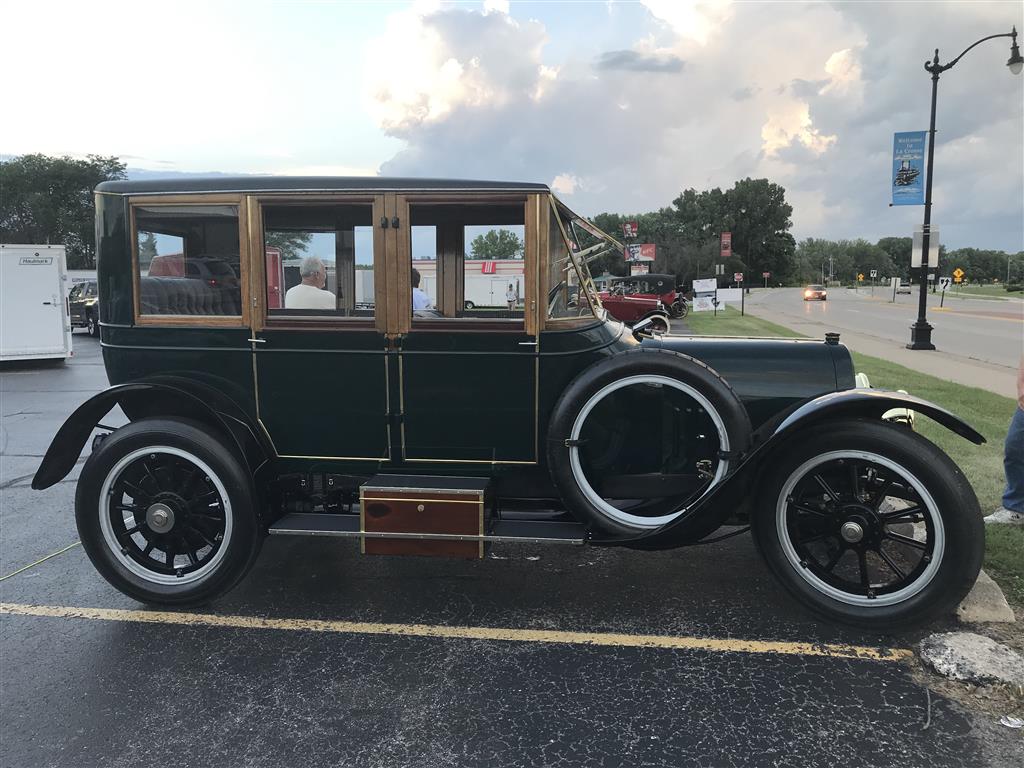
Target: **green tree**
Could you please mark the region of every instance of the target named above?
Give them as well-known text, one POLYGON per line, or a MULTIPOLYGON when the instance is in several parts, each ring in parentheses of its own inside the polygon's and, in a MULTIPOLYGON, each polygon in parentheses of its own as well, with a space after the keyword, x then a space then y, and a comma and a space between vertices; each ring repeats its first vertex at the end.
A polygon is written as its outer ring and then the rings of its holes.
POLYGON ((64 244, 69 268, 90 268, 95 266, 94 189, 100 182, 125 178, 125 166, 118 158, 90 155, 85 159, 29 154, 0 163, 0 242, 64 244))
POLYGON ((483 234, 479 235, 472 240, 470 247, 472 258, 483 260, 497 260, 522 258, 524 245, 522 240, 513 232, 505 229, 492 229, 483 234))
POLYGON ((154 233, 150 232, 140 232, 138 246, 139 261, 143 264, 148 264, 157 253, 156 239, 154 233))
POLYGON ((283 260, 294 260, 302 258, 306 255, 306 249, 312 240, 312 233, 297 231, 288 231, 278 230, 265 232, 265 246, 279 248, 283 260))

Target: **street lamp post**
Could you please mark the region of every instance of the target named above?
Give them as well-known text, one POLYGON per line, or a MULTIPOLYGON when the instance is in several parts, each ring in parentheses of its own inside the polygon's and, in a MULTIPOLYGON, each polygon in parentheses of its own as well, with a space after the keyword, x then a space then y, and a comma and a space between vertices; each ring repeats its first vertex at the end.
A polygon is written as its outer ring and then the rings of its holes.
POLYGON ((930 232, 936 112, 937 88, 940 74, 952 68, 969 51, 981 43, 992 39, 1011 37, 1011 55, 1006 64, 1012 74, 1019 74, 1024 68, 1024 57, 1021 56, 1016 39, 1017 33, 1014 25, 1011 32, 987 36, 977 41, 964 50, 961 54, 947 64, 940 64, 938 48, 935 52, 934 59, 930 62, 925 62, 924 67, 932 76, 931 106, 926 179, 925 205, 922 238, 922 260, 920 270, 920 285, 918 315, 916 322, 911 326, 911 340, 906 348, 915 349, 935 350, 935 346, 931 341, 932 326, 926 321, 927 292, 930 242, 930 232))

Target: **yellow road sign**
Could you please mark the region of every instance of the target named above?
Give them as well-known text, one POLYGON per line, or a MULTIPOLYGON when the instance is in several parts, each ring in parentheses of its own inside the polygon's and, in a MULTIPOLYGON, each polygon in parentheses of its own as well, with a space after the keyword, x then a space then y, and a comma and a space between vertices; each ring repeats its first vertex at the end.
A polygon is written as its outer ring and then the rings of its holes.
POLYGON ((954 282, 958 284, 962 282, 962 276, 954 273, 954 282))
POLYGON ((958 267, 953 272, 953 276, 959 280, 959 279, 963 277, 965 273, 964 273, 962 269, 958 267))
POLYGON ((862 281, 864 280, 864 276, 863 273, 861 273, 857 275, 857 279, 858 281, 862 281))

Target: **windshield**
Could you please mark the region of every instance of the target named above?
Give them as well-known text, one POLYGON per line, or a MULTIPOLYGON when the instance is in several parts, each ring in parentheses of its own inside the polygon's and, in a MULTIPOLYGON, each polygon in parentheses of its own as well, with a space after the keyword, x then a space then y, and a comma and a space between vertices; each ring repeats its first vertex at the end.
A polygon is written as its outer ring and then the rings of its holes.
POLYGON ((574 213, 560 201, 552 195, 561 224, 569 241, 570 257, 579 275, 581 287, 586 293, 592 306, 597 310, 601 310, 601 303, 588 265, 611 250, 623 253, 624 245, 585 218, 574 213))

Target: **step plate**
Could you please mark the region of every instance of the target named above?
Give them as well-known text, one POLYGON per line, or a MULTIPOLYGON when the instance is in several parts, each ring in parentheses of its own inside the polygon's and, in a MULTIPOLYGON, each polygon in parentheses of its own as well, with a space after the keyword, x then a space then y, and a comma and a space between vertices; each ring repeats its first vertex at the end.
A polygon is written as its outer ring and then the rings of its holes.
POLYGON ((361 533, 359 529, 359 516, 315 513, 291 513, 278 520, 269 529, 270 535, 291 535, 381 538, 410 538, 467 541, 561 543, 580 545, 586 543, 587 537, 585 528, 578 523, 516 520, 499 520, 492 527, 489 533, 482 536, 414 533, 361 533))

